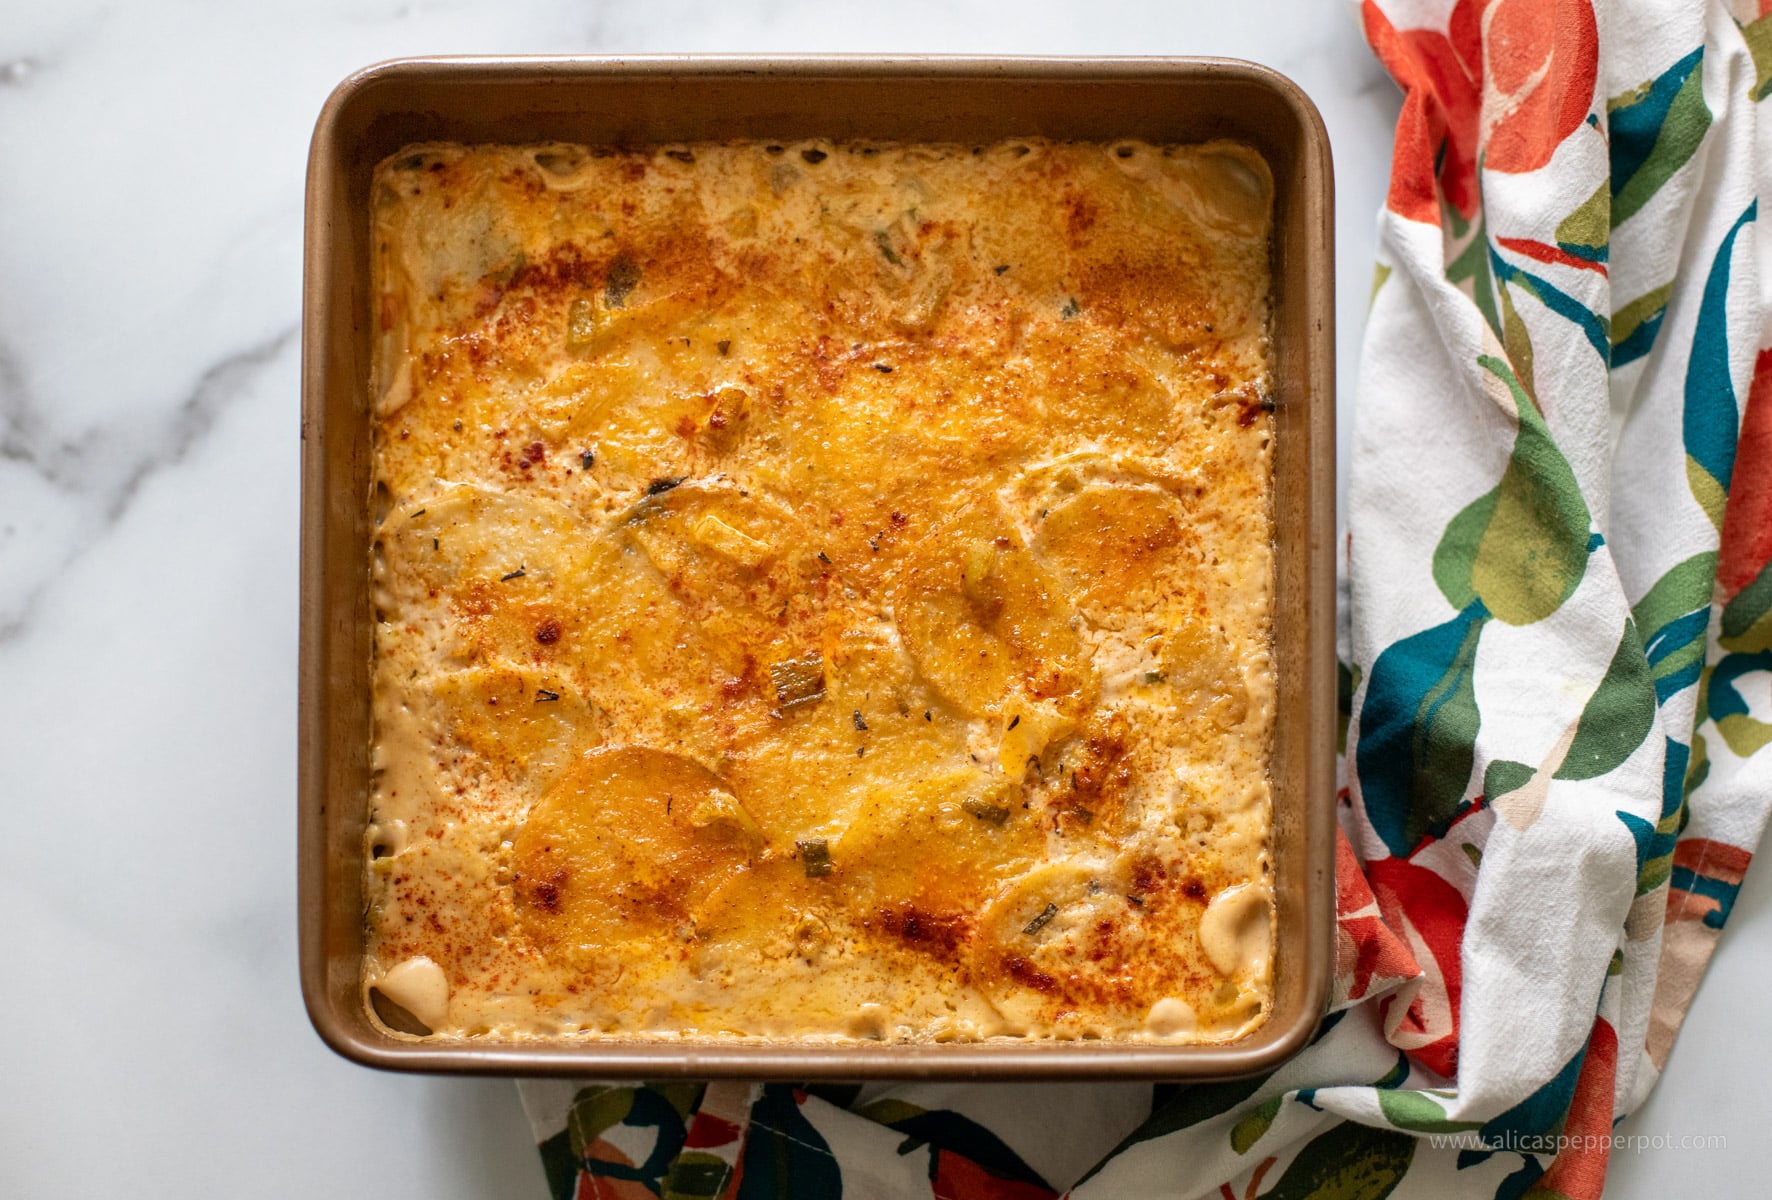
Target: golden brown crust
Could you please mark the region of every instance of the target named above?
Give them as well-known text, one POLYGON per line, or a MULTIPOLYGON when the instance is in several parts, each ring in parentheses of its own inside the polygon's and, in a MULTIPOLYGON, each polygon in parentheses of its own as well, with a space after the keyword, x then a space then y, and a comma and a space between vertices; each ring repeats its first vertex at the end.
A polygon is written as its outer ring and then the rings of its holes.
POLYGON ((384 519, 375 544, 377 791, 372 814, 370 983, 400 962, 429 957, 448 978, 448 1034, 624 1033, 783 1036, 1239 1036, 1266 1012, 1268 967, 1219 972, 1202 919, 1215 896, 1267 882, 1270 543, 1266 319, 1270 189, 1264 164, 1244 148, 1016 142, 990 146, 702 145, 622 152, 571 147, 408 147, 375 174, 375 472, 384 519))

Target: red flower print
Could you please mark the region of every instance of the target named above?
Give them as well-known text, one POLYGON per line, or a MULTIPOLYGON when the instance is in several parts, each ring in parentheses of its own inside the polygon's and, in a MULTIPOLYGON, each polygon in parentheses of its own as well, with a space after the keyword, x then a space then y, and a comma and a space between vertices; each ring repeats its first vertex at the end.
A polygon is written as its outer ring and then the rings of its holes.
POLYGON ((1590 0, 1458 0, 1445 29, 1397 30, 1373 0, 1363 0, 1365 36, 1386 69, 1406 93, 1395 141, 1388 207, 1405 218, 1437 223, 1439 193, 1463 218, 1472 215, 1477 203, 1476 167, 1480 160, 1488 169, 1517 174, 1545 166, 1558 144, 1581 126, 1591 108, 1597 75, 1598 33, 1590 0))

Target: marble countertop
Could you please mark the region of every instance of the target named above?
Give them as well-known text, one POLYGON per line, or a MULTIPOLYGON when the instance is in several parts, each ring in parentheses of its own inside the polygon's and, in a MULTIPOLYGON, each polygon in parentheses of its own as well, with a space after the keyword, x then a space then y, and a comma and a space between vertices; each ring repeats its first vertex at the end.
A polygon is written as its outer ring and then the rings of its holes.
MULTIPOLYGON (((329 89, 354 67, 417 53, 807 51, 1234 55, 1267 62, 1297 79, 1322 107, 1336 153, 1344 432, 1397 95, 1362 45, 1352 4, 1289 0, 987 4, 915 0, 866 9, 817 0, 348 4, 337 1, 0 3, 0 582, 0 911, 12 912, 0 965, 8 1012, 0 1042, 0 1195, 258 1195, 543 1196, 542 1176, 511 1083, 379 1075, 336 1059, 309 1030, 296 984, 294 890, 298 380, 302 183, 309 130, 329 89)), ((1772 1034, 1757 1007, 1772 985, 1772 876, 1753 871, 1662 1087, 1627 1131, 1726 1134, 1730 1150, 1615 1157, 1613 1195, 1745 1194, 1761 1111, 1772 1103, 1765 1058, 1772 1034)))

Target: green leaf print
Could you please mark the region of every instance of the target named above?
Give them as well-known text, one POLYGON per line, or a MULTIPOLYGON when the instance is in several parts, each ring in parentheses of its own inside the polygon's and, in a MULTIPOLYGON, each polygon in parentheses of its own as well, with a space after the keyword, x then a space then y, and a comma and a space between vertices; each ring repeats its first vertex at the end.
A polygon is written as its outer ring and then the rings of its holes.
POLYGON ((1269 1130, 1281 1107, 1283 1096, 1278 1094, 1265 1101, 1236 1123, 1230 1134, 1230 1140, 1233 1150, 1240 1155, 1244 1154, 1269 1130))
POLYGON ((1494 510, 1478 545, 1471 569, 1471 586, 1491 614, 1507 623, 1522 626, 1553 614, 1573 593, 1585 572, 1589 549, 1590 518, 1574 474, 1554 442, 1543 419, 1506 362, 1486 354, 1477 361, 1507 385, 1520 421, 1512 454, 1497 491, 1494 510))
POLYGON ((1343 1122, 1307 1144, 1288 1166, 1273 1188, 1262 1194, 1265 1200, 1380 1200, 1394 1192, 1411 1163, 1417 1140, 1407 1133, 1370 1127, 1354 1122, 1343 1122))
POLYGON ((1656 700, 1644 652, 1633 621, 1627 618, 1617 647, 1606 672, 1582 711, 1573 742, 1553 778, 1567 780, 1583 780, 1605 775, 1620 765, 1640 746, 1654 724, 1656 700))
POLYGON ((1772 568, 1762 570, 1755 579, 1731 598, 1721 615, 1720 643, 1726 649, 1748 653, 1772 650, 1772 568))
POLYGON ((1419 1133, 1448 1133, 1481 1128, 1481 1121, 1457 1121, 1448 1119, 1445 1110, 1431 1097, 1420 1091, 1402 1090, 1385 1090, 1378 1093, 1380 1107, 1387 1120, 1397 1128, 1419 1133))
POLYGON ((1615 369, 1646 355, 1652 348, 1664 318, 1672 287, 1671 281, 1627 303, 1613 314, 1611 329, 1611 366, 1615 369))
POLYGON ((633 1108, 635 1089, 631 1087, 592 1086, 581 1090, 576 1094, 567 1117, 567 1130, 573 1155, 582 1159, 591 1145, 607 1130, 623 1122, 633 1108))
POLYGON ((1443 595, 1453 607, 1462 610, 1477 598, 1471 575, 1479 544, 1494 514, 1500 488, 1494 488, 1470 503, 1449 522, 1435 550, 1432 563, 1433 576, 1443 595))
POLYGON ((1772 16, 1762 16, 1758 19, 1744 24, 1737 22, 1754 64, 1756 72, 1756 79, 1750 91, 1751 98, 1757 102, 1772 94, 1772 16))
POLYGON ((1560 248, 1579 257, 1595 261, 1603 260, 1609 244, 1611 195, 1609 185, 1603 182, 1585 201, 1560 222, 1555 231, 1555 238, 1560 248))
POLYGON ((1711 123, 1711 116, 1702 96, 1701 45, 1659 76, 1608 102, 1608 115, 1612 196, 1611 225, 1615 229, 1635 214, 1695 153, 1711 123))
POLYGON ((1659 702, 1664 703, 1669 697, 1696 682, 1703 665, 1710 614, 1710 600, 1715 581, 1718 556, 1715 551, 1705 551, 1688 558, 1665 572, 1635 606, 1632 614, 1643 637, 1646 655, 1659 702))
MULTIPOLYGON (((1753 653, 1733 653, 1724 655, 1711 671, 1705 685, 1707 709, 1726 745, 1740 758, 1750 758, 1772 742, 1772 724, 1752 716, 1748 702, 1741 689, 1743 677, 1761 673, 1772 673, 1772 650, 1753 653)), ((1765 683, 1761 681, 1758 690, 1764 695, 1765 683)))
POLYGON ((1369 309, 1375 301, 1378 294, 1392 273, 1392 268, 1388 265, 1380 262, 1375 264, 1374 273, 1369 298, 1369 309))
POLYGON ((1501 302, 1502 324, 1501 335, 1508 361, 1512 366, 1520 384, 1529 397, 1536 397, 1533 352, 1531 342, 1525 326, 1518 314, 1507 286, 1498 280, 1497 289, 1501 302))
POLYGON ((1483 787, 1485 797, 1492 802, 1497 798, 1520 788, 1530 781, 1536 770, 1533 766, 1510 760, 1493 760, 1485 770, 1483 787))
MULTIPOLYGON (((1490 329, 1497 337, 1501 337, 1501 323, 1496 306, 1488 263, 1490 254, 1483 222, 1479 219, 1462 250, 1447 263, 1446 279, 1455 286, 1469 281, 1471 297, 1482 313, 1490 329)), ((1463 236, 1464 231, 1455 220, 1454 236, 1463 236)), ((1456 210, 1447 208, 1448 214, 1456 219, 1456 210)))
POLYGON ((719 1195, 726 1185, 731 1175, 731 1168, 721 1157, 704 1151, 684 1150, 671 1164, 662 1181, 661 1200, 706 1200, 719 1195))

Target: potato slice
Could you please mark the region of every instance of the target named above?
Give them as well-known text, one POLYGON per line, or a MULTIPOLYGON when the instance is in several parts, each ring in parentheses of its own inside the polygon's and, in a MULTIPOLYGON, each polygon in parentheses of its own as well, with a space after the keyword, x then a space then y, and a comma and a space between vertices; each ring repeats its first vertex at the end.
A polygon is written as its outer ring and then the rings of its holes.
POLYGON ((1121 628, 1149 610, 1155 599, 1173 590, 1175 576, 1197 549, 1197 537, 1189 530, 1185 510, 1172 496, 1153 486, 1101 482, 1086 484, 1049 508, 1038 522, 1033 548, 1068 583, 1085 616, 1095 624, 1121 628))
POLYGON ((584 699, 566 689, 552 673, 519 667, 474 667, 436 677, 425 685, 441 702, 441 710, 454 715, 454 736, 474 751, 493 772, 509 780, 527 777, 546 779, 602 740, 599 725, 584 699))
POLYGON ((998 714, 1014 701, 1051 700, 1061 712, 1080 712, 1094 701, 1098 683, 1071 623, 1073 615, 1057 583, 1028 550, 1003 511, 994 504, 976 504, 930 532, 914 548, 891 584, 893 610, 905 642, 923 675, 948 700, 974 717, 998 714))
POLYGON ((613 950, 630 941, 671 942, 687 938, 701 903, 752 859, 753 846, 741 805, 711 772, 687 758, 644 747, 624 746, 596 750, 556 783, 530 813, 515 842, 513 892, 522 927, 535 942, 546 945, 560 942, 592 950, 613 950))
POLYGON ((1070 1008, 1083 1007, 1098 1014, 1135 1006, 1139 989, 1134 974, 1145 935, 1145 914, 1116 886, 1112 864, 1069 861, 1042 865, 1018 879, 983 913, 973 951, 973 974, 981 983, 991 1003, 1008 1021, 1025 1027, 1070 1008))
POLYGON ((822 604, 815 583, 822 571, 803 529, 791 510, 729 480, 686 481, 643 499, 630 513, 619 530, 622 540, 641 549, 675 596, 731 669, 789 658, 807 648, 808 632, 820 623, 822 604))
POLYGON ((1036 815, 1022 808, 1019 789, 1007 789, 1000 775, 969 767, 877 786, 867 794, 832 854, 851 898, 869 909, 895 910, 908 905, 912 910, 971 924, 984 904, 1008 880, 1026 871, 1039 855, 1045 839, 1036 815))
POLYGON ((591 534, 579 517, 563 506, 546 500, 469 485, 456 485, 411 507, 389 514, 376 534, 376 604, 393 620, 406 618, 439 601, 483 594, 489 602, 535 601, 579 575, 591 534))
POLYGON ((822 653, 823 689, 816 700, 778 710, 783 714, 754 726, 756 736, 742 742, 722 771, 745 796, 754 798, 754 814, 780 845, 790 845, 795 838, 815 836, 836 840, 864 797, 893 781, 918 778, 965 760, 965 732, 916 675, 912 661, 883 620, 828 634, 822 653))

